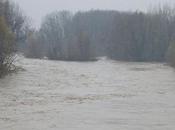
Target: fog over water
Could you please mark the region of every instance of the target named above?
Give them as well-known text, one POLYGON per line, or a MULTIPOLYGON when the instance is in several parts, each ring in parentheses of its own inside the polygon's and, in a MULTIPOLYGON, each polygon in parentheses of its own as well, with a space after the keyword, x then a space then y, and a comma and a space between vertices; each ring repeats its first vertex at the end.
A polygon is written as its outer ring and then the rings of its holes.
POLYGON ((40 24, 43 16, 44 16, 48 13, 57 10, 69 10, 74 12, 80 10, 100 9, 120 10, 125 11, 131 10, 133 11, 137 10, 141 10, 145 11, 151 7, 152 6, 157 6, 161 4, 165 4, 174 5, 175 3, 175 1, 173 0, 102 0, 104 1, 98 0, 63 0, 38 0, 13 0, 16 2, 20 5, 27 15, 31 17, 34 23, 34 25, 38 27, 40 24))

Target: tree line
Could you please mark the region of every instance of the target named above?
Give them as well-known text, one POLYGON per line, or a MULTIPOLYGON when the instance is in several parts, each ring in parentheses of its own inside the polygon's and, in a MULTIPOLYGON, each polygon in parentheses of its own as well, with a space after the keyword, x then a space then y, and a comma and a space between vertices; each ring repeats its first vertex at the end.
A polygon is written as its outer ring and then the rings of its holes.
POLYGON ((174 42, 175 30, 175 11, 167 6, 153 9, 146 13, 144 12, 122 12, 116 11, 94 10, 89 11, 85 12, 78 12, 74 14, 68 11, 54 12, 46 16, 43 21, 39 30, 33 30, 27 40, 27 57, 41 57, 45 56, 50 59, 61 60, 91 60, 95 59, 100 56, 106 56, 113 59, 117 60, 136 61, 159 61, 172 60, 169 55, 173 55, 174 42))
POLYGON ((0 75, 11 69, 12 63, 14 60, 14 54, 21 51, 26 57, 35 58, 42 58, 47 57, 48 59, 74 61, 86 61, 95 60, 99 57, 104 56, 115 60, 136 61, 157 61, 162 62, 166 61, 175 67, 175 10, 167 6, 152 9, 147 12, 142 12, 138 11, 132 12, 127 12, 104 10, 93 10, 82 12, 72 13, 68 11, 56 11, 45 16, 39 29, 31 28, 27 18, 23 13, 19 6, 8 0, 1 0, 0 3, 0 75))

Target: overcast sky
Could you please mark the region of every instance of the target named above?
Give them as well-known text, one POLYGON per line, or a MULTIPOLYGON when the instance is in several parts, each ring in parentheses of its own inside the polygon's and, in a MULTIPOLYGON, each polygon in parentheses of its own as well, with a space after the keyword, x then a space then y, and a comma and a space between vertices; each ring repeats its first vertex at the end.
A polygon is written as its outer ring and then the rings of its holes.
POLYGON ((34 25, 38 27, 40 25, 42 17, 51 12, 57 10, 69 10, 74 12, 80 10, 100 9, 109 9, 126 11, 130 10, 134 11, 137 10, 141 10, 145 11, 146 10, 152 6, 157 6, 161 4, 165 4, 175 5, 175 0, 13 0, 18 3, 23 10, 24 10, 27 15, 31 17, 33 22, 34 22, 34 25))

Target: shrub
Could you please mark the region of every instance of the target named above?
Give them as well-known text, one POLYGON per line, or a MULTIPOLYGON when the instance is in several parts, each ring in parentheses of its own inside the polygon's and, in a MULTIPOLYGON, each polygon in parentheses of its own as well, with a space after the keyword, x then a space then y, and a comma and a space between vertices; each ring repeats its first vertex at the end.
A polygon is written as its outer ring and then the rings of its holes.
POLYGON ((13 34, 10 30, 6 24, 6 23, 3 17, 0 17, 0 76, 1 76, 7 72, 11 70, 11 67, 14 60, 13 58, 14 46, 14 38, 13 34))

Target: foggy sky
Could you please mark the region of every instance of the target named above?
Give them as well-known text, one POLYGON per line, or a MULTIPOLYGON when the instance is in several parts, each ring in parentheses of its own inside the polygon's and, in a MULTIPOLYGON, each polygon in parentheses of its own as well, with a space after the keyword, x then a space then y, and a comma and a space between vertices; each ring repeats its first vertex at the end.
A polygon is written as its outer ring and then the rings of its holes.
POLYGON ((80 10, 100 9, 108 9, 125 11, 132 10, 130 11, 141 10, 145 11, 151 7, 160 5, 161 4, 166 4, 175 5, 175 0, 12 0, 16 2, 20 5, 20 6, 25 12, 25 14, 29 16, 32 20, 34 24, 34 26, 38 27, 40 25, 42 18, 42 17, 51 12, 57 10, 69 10, 74 12, 80 10))

